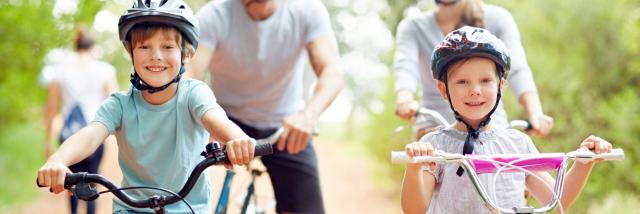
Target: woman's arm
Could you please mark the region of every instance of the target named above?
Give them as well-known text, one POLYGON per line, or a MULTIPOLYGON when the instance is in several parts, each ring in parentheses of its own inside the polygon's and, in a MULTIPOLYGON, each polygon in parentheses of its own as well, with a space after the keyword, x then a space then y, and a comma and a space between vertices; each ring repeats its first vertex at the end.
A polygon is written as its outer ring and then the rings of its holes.
POLYGON ((60 85, 56 80, 49 85, 48 90, 48 98, 45 119, 45 125, 46 129, 45 138, 45 158, 49 157, 51 150, 54 132, 53 134, 53 125, 54 119, 58 113, 61 99, 61 90, 60 85))
POLYGON ((533 129, 530 134, 543 136, 548 134, 554 126, 553 118, 544 114, 542 106, 533 77, 531 69, 528 64, 525 52, 522 44, 518 27, 512 15, 506 9, 495 7, 494 16, 489 20, 494 22, 498 29, 497 32, 500 32, 496 35, 503 41, 510 51, 511 57, 511 69, 508 79, 510 87, 518 98, 519 103, 524 110, 533 129))
POLYGON ((419 81, 420 83, 419 66, 420 60, 419 47, 414 29, 415 25, 411 18, 407 18, 398 25, 396 36, 396 51, 394 57, 394 79, 396 95, 395 114, 402 119, 409 120, 413 120, 419 105, 415 98, 415 94, 419 81))

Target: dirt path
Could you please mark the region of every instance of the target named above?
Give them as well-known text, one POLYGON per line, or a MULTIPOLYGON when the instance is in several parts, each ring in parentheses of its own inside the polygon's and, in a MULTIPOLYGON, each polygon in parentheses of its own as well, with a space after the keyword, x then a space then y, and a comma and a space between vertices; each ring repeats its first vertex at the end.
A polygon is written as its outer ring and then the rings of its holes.
MULTIPOLYGON (((386 189, 375 183, 372 165, 370 160, 352 149, 336 150, 346 146, 335 142, 324 141, 315 143, 318 154, 322 189, 327 213, 400 213, 398 202, 394 199, 395 195, 391 190, 386 189)), ((39 198, 32 203, 19 210, 10 211, 6 213, 68 213, 68 203, 65 196, 49 194, 48 190, 42 189, 39 194, 39 198)), ((118 181, 122 178, 117 165, 116 150, 115 145, 107 145, 105 155, 101 169, 101 173, 110 179, 118 181)), ((259 200, 268 201, 274 196, 267 176, 261 176, 257 181, 257 193, 261 196, 259 200)), ((214 203, 217 202, 217 198, 225 171, 222 167, 212 167, 209 171, 214 191, 214 203)), ((111 213, 111 194, 102 194, 98 200, 98 214, 111 213)), ((237 213, 240 202, 236 202, 234 198, 238 198, 236 192, 240 188, 232 186, 232 191, 230 207, 230 213, 237 213)), ((233 185, 248 182, 248 173, 239 168, 233 185)), ((275 204, 270 204, 266 206, 274 208, 275 204)))

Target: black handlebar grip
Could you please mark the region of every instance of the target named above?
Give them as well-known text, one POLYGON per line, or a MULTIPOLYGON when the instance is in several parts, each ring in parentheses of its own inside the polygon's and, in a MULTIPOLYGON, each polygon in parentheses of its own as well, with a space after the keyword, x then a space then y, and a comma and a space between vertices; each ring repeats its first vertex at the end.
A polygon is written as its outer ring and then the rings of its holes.
POLYGON ((65 175, 65 179, 64 184, 65 188, 73 186, 83 181, 84 178, 87 173, 85 172, 80 172, 78 173, 68 173, 65 175))
POLYGON ((273 145, 269 143, 266 143, 262 144, 256 144, 254 152, 254 156, 260 156, 273 154, 273 145))

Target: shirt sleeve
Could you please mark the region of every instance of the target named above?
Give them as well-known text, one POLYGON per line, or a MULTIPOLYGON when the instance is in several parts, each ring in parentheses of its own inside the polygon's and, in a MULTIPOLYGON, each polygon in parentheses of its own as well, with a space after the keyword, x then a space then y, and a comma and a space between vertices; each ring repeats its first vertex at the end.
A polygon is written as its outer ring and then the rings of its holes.
POLYGON ((200 39, 199 44, 203 44, 212 50, 215 50, 220 34, 219 35, 221 25, 220 16, 214 6, 223 6, 221 5, 217 5, 213 2, 209 2, 211 3, 205 5, 196 13, 196 17, 199 22, 199 35, 200 39))
POLYGON ((313 0, 304 2, 308 4, 305 4, 300 7, 304 10, 301 10, 304 22, 303 23, 304 25, 302 29, 304 29, 304 43, 305 45, 320 37, 327 36, 333 37, 334 33, 331 25, 331 21, 327 10, 320 0, 313 0))
POLYGON ((197 81, 188 96, 189 109, 191 116, 196 120, 198 124, 202 125, 202 117, 207 111, 211 110, 215 110, 224 113, 223 109, 217 104, 215 96, 212 91, 207 85, 202 82, 197 81))
POLYGON ((495 7, 497 10, 495 14, 500 17, 492 20, 491 21, 497 22, 497 26, 499 30, 495 32, 497 37, 503 41, 509 50, 511 55, 511 68, 508 79, 509 85, 518 97, 526 92, 537 92, 531 69, 530 68, 527 62, 526 56, 521 42, 520 35, 517 25, 512 15, 504 8, 495 7))
POLYGON ((394 57, 394 66, 395 88, 396 92, 402 89, 406 89, 409 90, 415 94, 417 89, 418 80, 420 80, 419 71, 419 47, 415 33, 415 26, 410 18, 406 18, 398 25, 396 36, 396 51, 394 57))
POLYGON ((115 134, 115 131, 119 128, 121 124, 123 111, 122 105, 115 92, 105 100, 98 110, 93 121, 98 122, 104 124, 107 128, 110 134, 115 134))

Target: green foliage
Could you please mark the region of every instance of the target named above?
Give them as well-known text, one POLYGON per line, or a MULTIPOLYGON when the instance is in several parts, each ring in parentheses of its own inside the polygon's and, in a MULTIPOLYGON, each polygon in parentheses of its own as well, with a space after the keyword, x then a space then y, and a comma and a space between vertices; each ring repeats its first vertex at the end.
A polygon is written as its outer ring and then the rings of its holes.
POLYGON ((0 110, 0 128, 19 121, 40 116, 40 109, 47 93, 38 86, 37 77, 42 66, 43 59, 50 49, 70 44, 72 29, 64 26, 78 22, 92 23, 94 15, 101 6, 101 1, 82 1, 78 6, 78 13, 72 16, 64 16, 58 21, 53 16, 52 11, 55 1, 6 1, 0 2, 0 52, 0 66, 2 70, 0 74, 0 110))
POLYGON ((43 163, 44 155, 43 149, 44 131, 35 120, 26 124, 17 124, 6 127, 0 131, 0 176, 4 185, 0 185, 0 210, 5 210, 10 206, 15 206, 29 202, 36 194, 35 180, 37 175, 37 168, 43 163))
POLYGON ((64 47, 71 43, 73 24, 79 22, 92 23, 96 12, 102 6, 102 1, 79 1, 77 14, 61 16, 59 20, 54 17, 52 11, 55 1, 45 1, 29 0, 13 1, 0 1, 0 47, 0 109, 0 175, 4 183, 0 187, 0 201, 3 206, 11 206, 19 202, 27 202, 34 194, 34 180, 38 165, 42 163, 43 131, 38 119, 42 117, 42 110, 46 97, 46 90, 39 85, 38 76, 43 64, 44 56, 53 48, 64 47))

